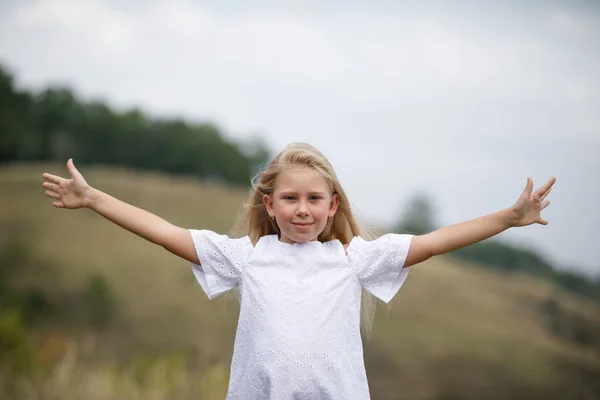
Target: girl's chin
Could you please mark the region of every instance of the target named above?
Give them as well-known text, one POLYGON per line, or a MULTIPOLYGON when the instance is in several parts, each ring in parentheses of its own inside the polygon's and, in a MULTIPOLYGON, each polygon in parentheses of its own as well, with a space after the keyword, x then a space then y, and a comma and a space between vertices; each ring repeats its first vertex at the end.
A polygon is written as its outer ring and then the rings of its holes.
POLYGON ((282 235, 281 236, 281 241, 292 244, 297 243, 305 243, 318 240, 318 236, 312 237, 307 237, 310 235, 307 235, 308 231, 304 232, 300 231, 301 232, 294 232, 290 234, 286 234, 284 231, 282 235))

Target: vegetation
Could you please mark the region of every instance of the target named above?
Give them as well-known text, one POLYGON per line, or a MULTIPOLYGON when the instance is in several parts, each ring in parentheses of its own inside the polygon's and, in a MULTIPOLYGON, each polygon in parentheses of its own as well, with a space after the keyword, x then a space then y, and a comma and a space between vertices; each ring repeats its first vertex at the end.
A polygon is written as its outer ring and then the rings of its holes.
POLYGON ((150 119, 140 111, 135 109, 124 112, 113 111, 108 105, 100 101, 85 102, 77 99, 69 89, 62 87, 49 88, 37 93, 17 90, 11 73, 0 64, 0 158, 0 163, 20 161, 63 161, 72 156, 80 165, 91 164, 118 165, 194 176, 239 185, 247 186, 259 167, 269 156, 268 150, 262 141, 257 138, 238 144, 225 139, 217 126, 205 123, 193 124, 176 118, 168 119, 150 119))
MULTIPOLYGON (((32 317, 24 319, 26 302, 13 300, 10 312, 2 299, 0 382, 0 398, 15 399, 167 399, 222 399, 226 386, 238 311, 235 300, 208 301, 191 274, 187 263, 115 226, 87 210, 68 211, 52 209, 40 188, 39 171, 62 172, 63 164, 13 165, 0 169, 0 230, 13 251, 2 252, 1 267, 8 272, 1 280, 15 300, 36 289, 48 304, 32 317)), ((600 397, 599 306, 557 289, 553 283, 522 274, 502 274, 448 257, 439 257, 414 270, 390 308, 377 310, 372 338, 365 340, 365 355, 373 400, 422 399, 540 398, 589 399, 600 397)), ((152 211, 181 226, 206 228, 225 233, 233 224, 248 191, 170 175, 87 167, 83 169, 89 182, 122 199, 152 211)))

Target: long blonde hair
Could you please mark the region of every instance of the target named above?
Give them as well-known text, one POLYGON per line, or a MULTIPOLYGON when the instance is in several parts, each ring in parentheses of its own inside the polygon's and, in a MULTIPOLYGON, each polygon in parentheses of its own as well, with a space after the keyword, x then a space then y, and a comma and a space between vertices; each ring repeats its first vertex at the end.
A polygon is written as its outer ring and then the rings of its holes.
MULTIPOLYGON (((254 246, 262 236, 281 233, 276 223, 269 216, 263 200, 263 195, 273 195, 278 177, 282 172, 299 167, 310 167, 323 177, 332 195, 338 195, 339 203, 336 213, 327 223, 324 229, 318 236, 320 243, 338 239, 344 245, 348 245, 354 236, 361 236, 361 228, 351 209, 350 203, 331 164, 321 152, 309 144, 303 143, 291 143, 275 156, 266 169, 253 180, 248 200, 245 204, 243 214, 236 230, 246 232, 254 246)), ((363 291, 361 309, 361 324, 366 333, 370 333, 375 304, 371 295, 363 291)))

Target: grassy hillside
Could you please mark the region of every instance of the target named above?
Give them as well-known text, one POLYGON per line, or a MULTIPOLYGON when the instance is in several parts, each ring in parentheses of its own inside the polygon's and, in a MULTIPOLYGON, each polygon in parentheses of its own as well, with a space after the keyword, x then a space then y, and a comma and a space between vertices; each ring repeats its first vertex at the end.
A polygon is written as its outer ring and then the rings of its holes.
MULTIPOLYGON (((57 165, 6 166, 0 170, 0 222, 3 243, 18 243, 23 253, 17 261, 28 268, 13 269, 10 285, 15 288, 38 287, 60 307, 49 317, 33 322, 28 329, 39 353, 49 341, 80 344, 77 361, 70 361, 72 379, 63 378, 61 387, 52 377, 29 385, 46 388, 45 393, 61 391, 57 398, 78 398, 94 385, 108 391, 105 398, 115 398, 115 393, 107 389, 105 365, 122 368, 140 365, 140 357, 182 361, 177 373, 178 397, 154 390, 154 398, 213 398, 223 398, 227 368, 231 356, 237 313, 235 299, 208 301, 194 278, 187 263, 100 218, 88 210, 55 210, 43 193, 41 171, 65 175, 64 167, 57 165), (92 273, 105 278, 116 306, 110 323, 104 328, 94 328, 68 299, 86 285, 92 273)), ((365 357, 374 400, 401 399, 562 398, 600 399, 600 307, 553 288, 551 284, 520 275, 507 276, 441 256, 413 269, 407 282, 389 308, 379 307, 371 339, 365 341, 365 357)), ((204 184, 193 179, 115 169, 81 169, 89 183, 123 200, 153 212, 180 226, 227 232, 235 220, 248 192, 204 184)), ((134 389, 122 398, 151 398, 143 389, 144 381, 131 374, 129 383, 134 389)), ((55 345, 58 359, 68 353, 69 346, 55 345)), ((123 377, 132 370, 120 369, 107 375, 123 377)), ((162 366, 153 373, 164 376, 169 368, 162 366)))

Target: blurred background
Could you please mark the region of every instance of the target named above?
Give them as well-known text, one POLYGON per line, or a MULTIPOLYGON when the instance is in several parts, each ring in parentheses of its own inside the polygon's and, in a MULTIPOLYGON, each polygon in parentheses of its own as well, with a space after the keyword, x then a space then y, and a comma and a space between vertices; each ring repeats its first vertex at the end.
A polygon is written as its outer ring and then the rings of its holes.
POLYGON ((221 1, 3 0, 0 9, 0 399, 224 399, 226 391, 238 309, 233 297, 208 302, 185 262, 84 210, 69 211, 53 209, 41 186, 43 171, 65 176, 69 156, 92 185, 181 226, 228 233, 234 225, 253 176, 287 143, 301 141, 313 144, 331 160, 361 222, 382 232, 425 232, 512 206, 531 176, 538 187, 554 175, 558 179, 544 214, 550 225, 513 229, 482 243, 430 261, 415 270, 389 308, 380 306, 371 337, 363 340, 372 399, 478 399, 489 398, 600 399, 600 377, 600 181, 600 3, 589 1, 504 2, 426 1, 416 3, 381 1, 221 1))

